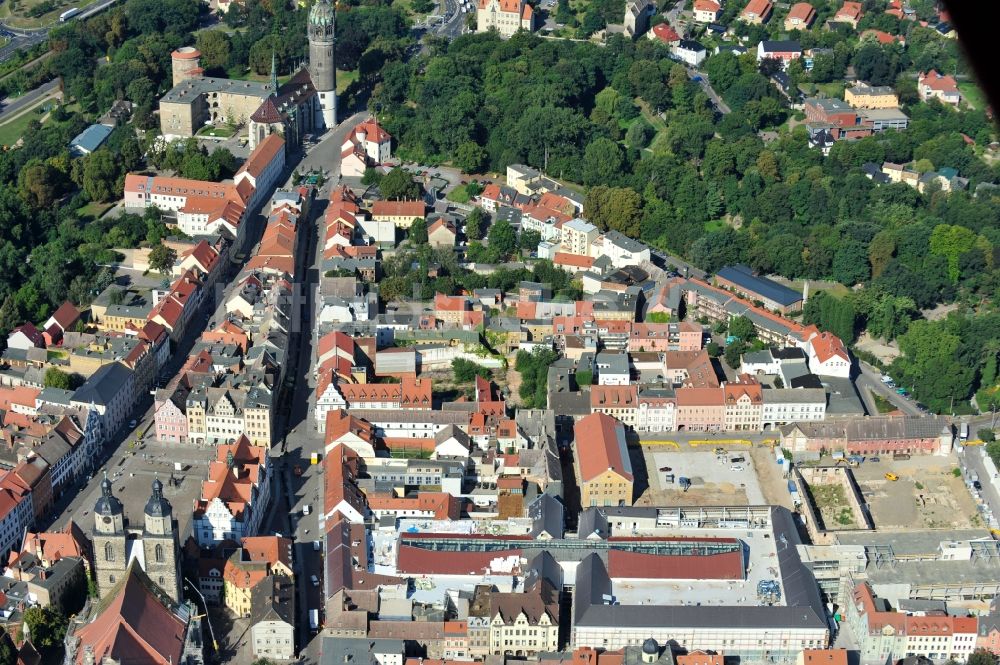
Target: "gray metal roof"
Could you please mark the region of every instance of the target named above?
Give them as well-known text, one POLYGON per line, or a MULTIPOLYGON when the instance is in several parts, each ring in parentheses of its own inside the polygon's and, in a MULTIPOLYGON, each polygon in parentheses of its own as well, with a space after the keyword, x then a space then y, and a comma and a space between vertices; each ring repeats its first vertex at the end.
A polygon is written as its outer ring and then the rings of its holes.
POLYGON ((75 137, 70 143, 70 147, 89 153, 96 151, 107 139, 113 131, 111 127, 99 124, 92 124, 75 137))
POLYGON ((802 300, 801 294, 768 278, 754 275, 750 268, 744 265, 739 264, 732 266, 726 266, 719 270, 717 276, 763 298, 787 306, 802 300))

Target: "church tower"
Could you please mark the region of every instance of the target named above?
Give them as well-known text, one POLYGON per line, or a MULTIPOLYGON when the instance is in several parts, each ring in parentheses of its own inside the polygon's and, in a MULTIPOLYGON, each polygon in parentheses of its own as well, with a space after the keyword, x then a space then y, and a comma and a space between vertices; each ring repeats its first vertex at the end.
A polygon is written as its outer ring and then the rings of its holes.
POLYGON ((310 11, 308 20, 309 60, 309 72, 312 83, 318 94, 320 102, 320 109, 314 124, 329 129, 335 125, 337 115, 335 54, 335 7, 327 0, 316 0, 310 11))
POLYGON ((171 505, 163 496, 163 486, 157 477, 152 484, 152 493, 145 507, 144 514, 144 530, 142 536, 142 543, 144 558, 144 569, 148 577, 157 584, 176 602, 181 601, 179 562, 177 536, 173 522, 171 505))
POLYGON ((126 542, 127 537, 124 526, 124 516, 122 503, 112 494, 112 485, 105 474, 101 487, 102 494, 96 503, 94 510, 95 521, 93 542, 94 548, 94 570, 99 597, 104 597, 115 584, 123 578, 128 564, 126 542))

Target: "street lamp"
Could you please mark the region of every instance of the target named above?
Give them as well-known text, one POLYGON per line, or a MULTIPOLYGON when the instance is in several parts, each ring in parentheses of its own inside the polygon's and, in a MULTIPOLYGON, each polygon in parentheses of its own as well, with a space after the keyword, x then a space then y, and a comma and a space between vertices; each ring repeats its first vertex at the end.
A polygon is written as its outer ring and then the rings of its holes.
POLYGON ((190 580, 189 578, 185 577, 186 583, 183 585, 184 589, 192 591, 201 599, 205 610, 205 617, 209 628, 210 634, 213 644, 213 648, 217 654, 219 650, 217 642, 214 635, 214 631, 211 624, 211 620, 208 611, 207 602, 195 583, 190 580))

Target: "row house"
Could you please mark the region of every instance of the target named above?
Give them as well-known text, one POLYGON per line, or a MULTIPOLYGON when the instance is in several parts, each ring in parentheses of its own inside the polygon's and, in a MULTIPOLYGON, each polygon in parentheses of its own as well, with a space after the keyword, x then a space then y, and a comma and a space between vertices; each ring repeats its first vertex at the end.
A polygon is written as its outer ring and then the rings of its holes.
POLYGON ((638 392, 638 398, 635 429, 638 432, 661 432, 676 431, 677 425, 677 412, 676 395, 674 391, 669 389, 640 388, 638 392))
POLYGON ((176 279, 166 291, 153 290, 153 307, 148 316, 148 320, 162 325, 168 332, 171 339, 177 344, 183 337, 189 321, 201 307, 204 294, 203 285, 198 275, 194 270, 190 270, 176 279))
POLYGON ((185 405, 188 424, 187 438, 190 443, 230 443, 246 435, 252 444, 270 447, 272 439, 274 395, 271 386, 262 378, 249 374, 242 377, 226 377, 220 386, 198 385, 186 397, 185 405))
POLYGON ((826 418, 827 398, 826 391, 821 388, 785 388, 763 390, 763 404, 761 412, 761 427, 764 429, 796 422, 822 421, 826 418))
POLYGON ((580 506, 632 506, 634 477, 628 452, 624 423, 604 412, 595 412, 579 420, 574 427, 573 466, 580 492, 580 506))
POLYGON ((193 244, 180 244, 177 258, 172 269, 172 273, 175 278, 193 270, 199 274, 206 289, 214 286, 224 269, 229 254, 231 242, 223 235, 219 235, 212 243, 203 238, 193 244))
POLYGON ((189 236, 216 235, 225 231, 234 238, 239 237, 253 191, 252 183, 245 181, 239 183, 216 183, 182 178, 136 174, 127 174, 124 185, 124 204, 126 209, 139 210, 154 207, 161 211, 175 214, 178 228, 189 236))
MULTIPOLYGON (((345 446, 365 460, 374 460, 376 441, 373 428, 371 424, 340 409, 327 412, 327 422, 324 429, 325 437, 324 454, 328 454, 332 449, 338 446, 345 446)), ((439 483, 419 483, 423 484, 441 484, 439 483)))
POLYGON ((884 599, 878 599, 866 581, 855 586, 851 597, 846 604, 845 620, 857 640, 862 662, 889 661, 895 662, 907 657, 921 657, 941 661, 951 659, 958 661, 966 661, 976 648, 978 633, 978 623, 975 617, 954 616, 932 611, 919 614, 906 614, 891 609, 884 599))
POLYGON ((638 385, 595 385, 590 387, 590 413, 595 414, 604 414, 612 417, 629 427, 635 427, 637 423, 638 385))
POLYGON ((750 377, 740 377, 738 382, 723 384, 723 392, 725 403, 724 430, 729 431, 760 431, 763 401, 762 388, 760 383, 750 377))
POLYGON ((701 325, 693 322, 685 321, 677 323, 632 323, 628 344, 629 352, 654 351, 698 351, 702 349, 704 336, 704 330, 701 325))
POLYGON ((726 407, 723 387, 716 388, 707 387, 703 388, 677 388, 676 393, 677 410, 676 421, 678 431, 698 431, 717 432, 725 429, 726 419, 726 407))
POLYGON ((101 432, 109 437, 117 432, 126 420, 138 398, 139 390, 136 384, 135 373, 123 363, 116 361, 100 368, 79 388, 72 394, 70 406, 86 410, 94 410, 101 418, 101 432))
POLYGON ((444 492, 418 492, 414 495, 401 497, 394 494, 380 492, 367 494, 367 505, 377 519, 387 516, 397 519, 405 518, 443 520, 460 520, 462 502, 451 494, 444 492))
POLYGON ((217 446, 217 458, 209 465, 208 478, 203 483, 200 497, 195 502, 192 530, 199 545, 209 547, 226 540, 239 540, 256 534, 270 499, 270 460, 266 447, 254 446, 246 436, 241 436, 235 443, 217 446))

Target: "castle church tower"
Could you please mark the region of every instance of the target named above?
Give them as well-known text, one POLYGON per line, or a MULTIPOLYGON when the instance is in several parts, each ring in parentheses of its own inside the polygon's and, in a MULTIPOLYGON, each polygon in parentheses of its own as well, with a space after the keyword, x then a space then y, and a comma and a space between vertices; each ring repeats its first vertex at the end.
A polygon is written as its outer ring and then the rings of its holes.
POLYGON ((172 514, 171 504, 163 497, 163 486, 157 477, 152 484, 152 492, 144 511, 144 530, 142 536, 142 544, 144 556, 144 569, 148 577, 157 584, 176 602, 180 602, 181 598, 180 586, 179 549, 172 514))
POLYGON ((93 542, 94 572, 99 596, 103 597, 122 579, 128 565, 126 543, 127 536, 125 531, 123 507, 121 503, 112 493, 112 485, 105 474, 101 486, 102 494, 96 503, 94 510, 95 521, 93 542))
POLYGON ((329 129, 335 125, 337 116, 335 48, 336 37, 335 32, 335 7, 327 0, 317 0, 310 10, 308 21, 309 61, 309 72, 312 83, 318 94, 320 102, 320 108, 314 124, 329 129))

